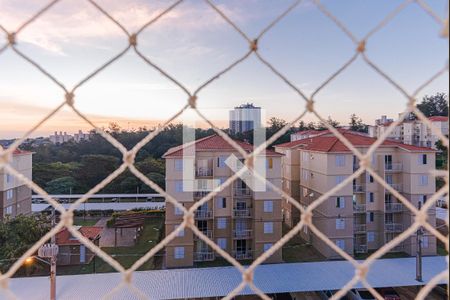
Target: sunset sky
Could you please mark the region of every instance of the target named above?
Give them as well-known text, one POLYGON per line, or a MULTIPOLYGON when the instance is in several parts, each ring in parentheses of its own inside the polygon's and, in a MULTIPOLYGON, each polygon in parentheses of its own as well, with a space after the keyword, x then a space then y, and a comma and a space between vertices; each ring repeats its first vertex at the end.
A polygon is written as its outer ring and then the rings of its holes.
MULTIPOLYGON (((200 0, 187 0, 166 16, 143 32, 138 41, 140 51, 192 91, 244 54, 248 48, 247 42, 210 7, 200 0)), ((18 48, 70 88, 127 46, 127 38, 121 30, 86 1, 76 0, 62 0, 18 35, 18 48)), ((162 122, 177 112, 186 102, 186 95, 176 86, 131 51, 80 88, 76 94, 76 106, 101 127, 116 120, 124 127, 151 126, 162 122)), ((274 28, 265 35, 260 44, 260 53, 308 96, 354 54, 355 44, 312 4, 306 0, 274 28)), ((448 58, 448 40, 439 37, 442 27, 417 5, 413 3, 384 28, 369 39, 367 55, 410 93, 446 65, 448 58)), ((298 95, 253 56, 199 93, 198 107, 221 126, 225 124, 229 109, 242 103, 251 102, 266 109, 267 117, 275 116, 288 120, 294 118, 304 109, 305 103, 298 95)), ((63 91, 31 65, 8 48, 0 56, 0 138, 12 138, 20 136, 23 132, 41 119, 64 98, 63 91)), ((324 117, 330 116, 345 124, 354 112, 370 124, 383 113, 394 117, 405 108, 406 99, 363 61, 359 59, 316 97, 317 109, 324 117)), ((323 4, 347 26, 360 39, 404 0, 322 0, 323 4)), ((294 1, 283 0, 218 0, 214 1, 248 36, 253 37, 294 1)), ((148 0, 96 0, 100 5, 132 32, 173 2, 148 0)), ((0 25, 12 31, 49 1, 45 0, 0 0, 0 25)), ((46 135, 55 130, 72 132, 90 127, 66 108, 32 135, 46 135)), ((448 73, 423 90, 422 95, 448 91, 448 73)), ((446 15, 446 0, 425 0, 443 19, 446 15)), ((316 121, 310 114, 304 121, 316 121)))

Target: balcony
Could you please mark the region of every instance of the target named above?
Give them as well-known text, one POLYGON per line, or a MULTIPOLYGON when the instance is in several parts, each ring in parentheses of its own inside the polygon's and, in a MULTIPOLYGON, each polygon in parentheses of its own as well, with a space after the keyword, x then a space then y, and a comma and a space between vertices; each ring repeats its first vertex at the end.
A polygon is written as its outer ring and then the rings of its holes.
POLYGON ((210 192, 208 191, 196 191, 198 192, 194 192, 194 199, 198 200, 203 198, 207 196, 210 192))
POLYGON ((385 231, 388 232, 403 232, 403 225, 398 223, 388 223, 386 224, 385 225, 385 231))
MULTIPOLYGON (((213 237, 213 230, 200 230, 202 233, 210 239, 214 238, 213 237)), ((194 239, 197 240, 202 240, 196 235, 194 235, 194 239)))
POLYGON ((359 254, 366 253, 368 252, 368 248, 367 245, 355 245, 354 252, 359 254))
POLYGON ((251 250, 247 250, 249 251, 233 251, 233 257, 238 260, 248 260, 253 259, 253 254, 251 250))
POLYGON ((210 210, 200 210, 195 211, 195 219, 198 220, 204 220, 213 219, 213 212, 210 210))
POLYGON ((353 192, 356 193, 365 193, 365 190, 366 192, 365 186, 361 185, 353 185, 353 192))
POLYGON ((393 189, 399 192, 402 192, 402 185, 400 184, 388 183, 393 189))
POLYGON ((252 238, 253 230, 234 230, 233 233, 233 238, 236 239, 250 239, 252 238))
POLYGON ((365 224, 354 224, 354 233, 357 234, 365 234, 367 230, 367 225, 365 224))
POLYGON ((366 205, 364 204, 354 204, 353 207, 353 212, 356 213, 366 213, 366 205))
POLYGON ((399 212, 403 212, 403 208, 404 208, 403 204, 399 203, 386 203, 385 206, 385 212, 392 213, 399 212))
POLYGON ((234 195, 238 197, 251 197, 252 193, 252 191, 248 188, 234 188, 234 195))
POLYGON ((385 165, 385 172, 387 173, 391 173, 402 172, 403 170, 403 164, 401 163, 390 163, 385 165))
POLYGON ((194 252, 194 261, 197 262, 213 261, 215 258, 215 253, 213 252, 194 252))
POLYGON ((233 217, 236 218, 251 218, 252 216, 252 211, 249 209, 233 209, 233 217))
POLYGON ((196 170, 196 177, 212 177, 213 175, 213 169, 207 168, 199 168, 197 169, 196 170))

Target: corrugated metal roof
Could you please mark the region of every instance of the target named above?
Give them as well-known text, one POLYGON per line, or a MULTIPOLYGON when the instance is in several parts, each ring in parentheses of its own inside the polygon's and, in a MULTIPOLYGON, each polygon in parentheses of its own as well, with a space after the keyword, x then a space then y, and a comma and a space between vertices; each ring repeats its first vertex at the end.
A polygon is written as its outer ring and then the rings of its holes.
MULTIPOLYGON (((134 285, 151 299, 175 299, 213 297, 221 297, 226 295, 240 284, 242 276, 234 267, 222 267, 220 268, 206 268, 134 272, 133 279, 134 285)), ((304 292, 322 290, 337 290, 346 284, 353 276, 355 271, 352 265, 345 261, 329 261, 324 262, 285 264, 264 265, 257 268, 254 279, 256 286, 266 293, 304 292)), ((65 276, 57 276, 57 299, 100 299, 120 283, 121 275, 117 273, 65 276)), ((404 286, 425 285, 415 280, 415 258, 410 258, 379 260, 372 266, 368 275, 368 281, 373 287, 404 286)), ((23 278, 11 279, 10 288, 20 299, 49 299, 49 281, 47 277, 38 278, 23 278)), ((423 261, 423 278, 425 283, 439 273, 445 270, 447 265, 444 257, 426 257, 423 261)), ((115 295, 114 299, 136 299, 137 297, 126 288, 115 295)), ((254 294, 247 287, 241 294, 254 294)), ((358 284, 356 288, 361 288, 362 284, 358 284)))
MULTIPOLYGON (((161 209, 165 207, 165 202, 122 202, 118 203, 112 202, 107 203, 84 203, 79 206, 75 209, 80 211, 87 210, 85 211, 94 210, 107 210, 122 211, 136 209, 161 209)), ((40 212, 51 208, 51 205, 47 204, 32 204, 32 212, 40 212)), ((67 203, 63 203, 62 206, 67 210, 72 204, 67 203)))

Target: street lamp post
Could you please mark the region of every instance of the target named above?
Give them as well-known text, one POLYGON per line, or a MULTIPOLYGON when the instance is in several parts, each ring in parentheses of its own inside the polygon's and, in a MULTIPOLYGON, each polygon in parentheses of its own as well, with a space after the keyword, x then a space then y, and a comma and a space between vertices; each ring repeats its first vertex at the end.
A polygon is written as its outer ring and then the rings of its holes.
POLYGON ((40 261, 50 265, 50 300, 55 300, 56 298, 56 258, 58 254, 59 249, 57 245, 53 243, 49 244, 44 244, 38 251, 38 255, 36 258, 40 261), (51 262, 49 262, 42 258, 49 258, 51 262))

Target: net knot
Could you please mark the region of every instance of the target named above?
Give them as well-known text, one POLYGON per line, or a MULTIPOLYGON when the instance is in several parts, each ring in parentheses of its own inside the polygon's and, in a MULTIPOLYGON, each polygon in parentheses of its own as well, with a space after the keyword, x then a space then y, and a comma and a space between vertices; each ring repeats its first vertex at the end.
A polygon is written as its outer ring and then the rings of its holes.
POLYGON ((74 215, 73 212, 69 211, 67 211, 60 215, 60 217, 62 222, 63 222, 64 226, 69 227, 73 225, 73 219, 74 215))
POLYGON ((16 34, 14 33, 8 33, 7 38, 9 44, 11 45, 15 45, 16 43, 16 34))
POLYGON ((198 99, 196 95, 194 95, 190 97, 189 100, 189 106, 194 109, 196 108, 197 103, 197 99, 198 99))
POLYGON ((74 96, 73 92, 68 92, 65 94, 65 98, 66 104, 72 107, 74 104, 74 96))
POLYGON ((250 44, 250 47, 251 51, 256 52, 258 49, 258 39, 253 40, 250 44))
POLYGON ((136 34, 132 34, 129 38, 129 44, 134 47, 137 46, 137 36, 136 34))
POLYGON ((428 216, 425 210, 420 210, 418 214, 417 214, 415 218, 415 222, 419 224, 425 224, 427 222, 428 218, 428 216))
POLYGON ((362 40, 358 45, 357 50, 359 53, 364 53, 366 50, 366 40, 362 40))
POLYGON ((126 284, 130 284, 132 281, 132 271, 129 270, 125 271, 125 272, 123 276, 123 280, 126 284))
POLYGON ((311 99, 312 100, 307 101, 306 108, 308 111, 308 112, 312 112, 310 113, 314 112, 314 106, 315 102, 311 99))
POLYGON ((185 223, 186 223, 187 228, 188 227, 194 227, 195 225, 195 221, 194 214, 192 212, 189 212, 185 213, 183 218, 185 223))
POLYGON ((128 166, 130 166, 134 164, 135 160, 135 153, 131 151, 130 151, 126 153, 125 153, 123 157, 123 162, 128 166))
POLYGON ((11 161, 11 155, 10 153, 5 151, 6 152, 1 153, 0 156, 0 165, 4 165, 10 163, 11 161))
POLYGON ((307 210, 308 211, 306 211, 301 215, 301 219, 305 225, 312 225, 312 219, 313 215, 312 212, 311 212, 307 210))
POLYGON ((252 283, 253 281, 254 275, 253 271, 247 270, 243 273, 242 277, 243 281, 248 284, 252 283))
POLYGON ((359 164, 361 169, 367 169, 371 166, 371 162, 369 158, 367 157, 363 157, 365 158, 361 159, 359 164))
POLYGON ((359 280, 365 279, 369 270, 369 268, 365 265, 360 265, 356 268, 355 273, 356 275, 359 280))

